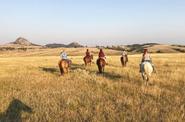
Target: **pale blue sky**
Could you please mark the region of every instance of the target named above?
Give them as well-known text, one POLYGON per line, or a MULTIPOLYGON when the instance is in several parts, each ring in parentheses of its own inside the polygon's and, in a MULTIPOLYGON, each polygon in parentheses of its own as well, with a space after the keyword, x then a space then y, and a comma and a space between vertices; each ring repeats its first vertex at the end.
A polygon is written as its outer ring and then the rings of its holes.
POLYGON ((14 41, 18 36, 24 37, 33 42, 38 44, 57 43, 68 43, 74 41, 76 41, 86 45, 114 45, 121 44, 144 43, 148 42, 169 43, 185 44, 185 0, 0 0, 0 44, 14 41))

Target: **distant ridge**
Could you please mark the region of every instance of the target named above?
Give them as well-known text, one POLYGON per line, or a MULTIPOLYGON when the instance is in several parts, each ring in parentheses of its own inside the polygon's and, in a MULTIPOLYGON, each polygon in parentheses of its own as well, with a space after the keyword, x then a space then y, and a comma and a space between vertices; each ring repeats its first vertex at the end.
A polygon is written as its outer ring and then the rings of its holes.
POLYGON ((183 45, 171 45, 167 44, 151 43, 147 43, 143 44, 137 44, 127 45, 111 46, 112 47, 108 46, 106 47, 107 49, 120 50, 126 49, 128 51, 132 53, 142 53, 144 48, 146 48, 150 51, 148 52, 155 53, 179 53, 177 52, 185 53, 185 46, 183 45))
POLYGON ((84 47, 82 45, 77 42, 73 42, 69 44, 68 43, 67 47, 73 47, 77 48, 80 47, 84 47))
MULTIPOLYGON (((122 45, 104 46, 96 46, 96 48, 102 48, 114 50, 123 51, 125 48, 130 54, 142 53, 144 48, 150 49, 149 50, 149 52, 154 53, 185 53, 185 45, 166 44, 152 43, 143 43, 145 44, 140 44, 122 45)), ((0 51, 13 50, 19 50, 36 49, 53 48, 75 48, 88 47, 82 45, 77 42, 73 42, 68 44, 60 44, 54 43, 43 45, 45 46, 35 44, 29 41, 26 38, 20 37, 13 42, 7 44, 1 45, 0 46, 0 51)))
POLYGON ((66 45, 65 44, 61 44, 53 43, 51 44, 46 44, 45 47, 51 48, 55 48, 66 47, 66 45))
POLYGON ((52 43, 54 44, 46 44, 45 46, 49 48, 58 48, 62 47, 69 48, 76 48, 85 47, 77 42, 73 42, 67 45, 63 44, 52 43))

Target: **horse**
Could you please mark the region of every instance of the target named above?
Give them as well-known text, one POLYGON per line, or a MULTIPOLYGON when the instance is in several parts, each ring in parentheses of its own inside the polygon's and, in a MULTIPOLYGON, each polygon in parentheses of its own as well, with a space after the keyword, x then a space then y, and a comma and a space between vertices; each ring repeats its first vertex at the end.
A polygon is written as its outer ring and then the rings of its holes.
POLYGON ((86 67, 89 63, 91 65, 93 59, 93 55, 88 56, 90 57, 86 56, 83 58, 83 59, 86 67))
POLYGON ((123 67, 126 67, 126 65, 128 61, 128 57, 126 56, 122 56, 120 59, 121 63, 123 67))
POLYGON ((141 66, 141 72, 143 80, 146 80, 148 83, 152 74, 153 70, 152 64, 150 62, 146 62, 146 61, 142 63, 141 66))
POLYGON ((14 101, 13 99, 6 111, 0 115, 0 122, 20 122, 22 121, 21 116, 22 112, 32 113, 32 109, 28 106, 19 100, 18 99, 14 99, 14 101))
POLYGON ((99 73, 103 73, 104 71, 104 70, 106 63, 104 59, 103 58, 99 58, 98 60, 97 58, 97 64, 99 72, 99 73))
POLYGON ((61 74, 62 75, 69 72, 69 69, 71 62, 70 60, 63 59, 58 62, 60 63, 58 63, 61 74))

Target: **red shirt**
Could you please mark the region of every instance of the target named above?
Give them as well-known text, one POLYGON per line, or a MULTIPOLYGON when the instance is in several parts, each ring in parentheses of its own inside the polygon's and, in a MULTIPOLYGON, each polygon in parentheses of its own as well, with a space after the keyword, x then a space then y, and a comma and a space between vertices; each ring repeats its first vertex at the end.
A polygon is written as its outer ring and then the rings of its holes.
POLYGON ((90 56, 90 52, 86 52, 86 56, 90 56))
POLYGON ((103 51, 100 51, 99 54, 99 58, 101 58, 105 57, 105 55, 103 51))

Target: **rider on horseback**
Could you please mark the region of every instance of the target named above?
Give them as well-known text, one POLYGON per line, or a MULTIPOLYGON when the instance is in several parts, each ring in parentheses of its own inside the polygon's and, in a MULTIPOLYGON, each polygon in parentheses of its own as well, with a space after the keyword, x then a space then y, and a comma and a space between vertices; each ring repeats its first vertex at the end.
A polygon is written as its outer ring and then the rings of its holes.
POLYGON ((156 72, 153 62, 152 64, 152 59, 149 54, 148 51, 149 50, 145 48, 143 53, 141 62, 140 67, 140 73, 141 71, 141 65, 143 62, 147 62, 151 63, 151 64, 153 68, 154 73, 156 73, 156 72))
POLYGON ((86 56, 84 56, 88 58, 91 57, 89 50, 88 48, 86 51, 86 56))
POLYGON ((122 56, 122 57, 126 57, 126 62, 128 62, 128 55, 125 49, 123 49, 122 56))
MULTIPOLYGON (((104 59, 105 63, 106 61, 106 57, 105 54, 101 48, 99 54, 99 59, 104 59)), ((106 63, 106 64, 107 64, 108 63, 106 63)))
POLYGON ((63 51, 62 49, 62 53, 61 51, 60 56, 61 60, 66 60, 70 65, 72 63, 71 60, 68 59, 67 54, 64 49, 63 51))

